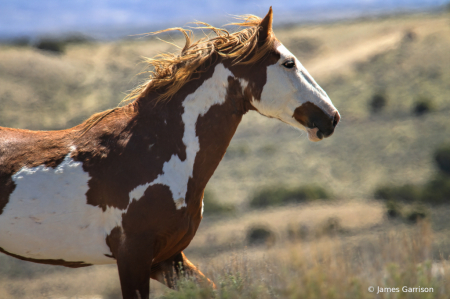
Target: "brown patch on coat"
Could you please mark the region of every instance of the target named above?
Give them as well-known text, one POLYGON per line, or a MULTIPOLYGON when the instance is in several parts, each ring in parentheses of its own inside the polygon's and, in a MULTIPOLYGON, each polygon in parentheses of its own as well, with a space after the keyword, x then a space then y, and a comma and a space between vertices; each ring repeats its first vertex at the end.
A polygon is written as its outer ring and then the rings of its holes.
POLYGON ((90 266, 93 264, 88 264, 84 262, 80 261, 75 262, 67 261, 66 261, 62 259, 34 259, 25 257, 8 252, 2 248, 0 246, 0 252, 13 257, 21 260, 26 261, 43 264, 54 265, 63 266, 73 268, 77 268, 90 266))
POLYGON ((136 103, 135 113, 126 115, 120 111, 112 113, 110 122, 108 118, 92 128, 76 142, 77 151, 74 156, 74 160, 83 162, 83 170, 89 174, 91 178, 88 183, 89 189, 86 195, 88 204, 100 207, 105 211, 108 206, 126 210, 130 202, 129 193, 138 186, 155 180, 162 171, 163 164, 168 161, 173 155, 177 155, 183 162, 186 158, 186 148, 182 140, 184 128, 181 117, 184 110, 180 102, 170 101, 165 109, 151 109, 147 106, 140 106, 136 103), (120 116, 114 116, 117 112, 120 116))
POLYGON ((188 217, 188 221, 184 225, 185 230, 184 235, 173 248, 168 249, 161 258, 155 257, 155 262, 163 261, 172 255, 181 252, 189 245, 197 230, 202 218, 201 212, 202 206, 202 200, 206 185, 225 154, 231 140, 242 118, 242 114, 246 111, 243 101, 245 100, 244 91, 240 83, 236 78, 228 77, 228 83, 227 92, 224 103, 214 105, 202 116, 197 119, 196 130, 196 135, 198 136, 200 148, 195 159, 193 171, 193 176, 189 179, 186 197, 187 208, 183 210, 188 217), (236 110, 240 112, 236 114, 236 110))
MULTIPOLYGON (((133 119, 133 133, 128 141, 124 151, 116 157, 118 166, 122 164, 121 175, 111 176, 108 180, 113 183, 116 179, 125 180, 125 184, 116 184, 125 191, 113 191, 117 194, 123 194, 121 199, 116 201, 122 203, 125 208, 129 201, 128 195, 135 187, 154 181, 162 172, 163 164, 168 161, 173 155, 177 155, 183 162, 186 158, 186 147, 182 140, 184 133, 184 124, 182 120, 184 109, 182 105, 185 98, 196 91, 207 79, 211 78, 214 72, 214 67, 212 66, 200 77, 184 87, 171 100, 154 106, 151 100, 144 98, 137 100, 137 106, 141 114, 133 119), (127 159, 127 171, 123 169, 124 159, 127 159)), ((195 234, 201 219, 196 214, 193 218, 184 208, 177 211, 169 187, 161 184, 156 184, 147 188, 142 197, 134 200, 129 204, 127 212, 123 217, 122 229, 114 229, 108 237, 107 243, 116 258, 118 247, 123 246, 129 236, 140 235, 145 235, 145 238, 152 238, 156 241, 153 250, 155 262, 163 261, 180 252, 187 246, 195 234)), ((191 196, 198 196, 203 193, 203 188, 192 193, 188 190, 185 201, 189 203, 191 196)), ((105 183, 104 189, 108 188, 110 184, 106 183, 104 178, 98 178, 99 182, 105 183)), ((94 163, 95 167, 99 167, 99 163, 94 163)), ((110 162, 113 169, 115 162, 110 162)), ((98 173, 107 174, 104 172, 98 171, 98 173)), ((86 167, 86 171, 92 171, 86 167)))
MULTIPOLYGON (((143 234, 155 239, 153 263, 160 263, 179 253, 188 246, 195 234, 202 218, 201 213, 203 190, 223 157, 239 123, 242 118, 242 114, 246 112, 244 91, 238 79, 228 76, 228 86, 225 104, 212 106, 208 112, 198 118, 196 126, 196 134, 199 139, 200 148, 194 162, 193 177, 189 179, 185 201, 188 207, 176 210, 169 187, 158 184, 148 187, 141 199, 134 201, 129 205, 127 213, 123 215, 123 230, 116 229, 107 237, 108 243, 115 257, 115 248, 122 245, 129 235, 143 234)), ((211 71, 206 72, 202 77, 192 82, 196 85, 186 90, 175 98, 161 106, 158 113, 163 113, 171 105, 181 105, 185 98, 196 90, 202 83, 213 75, 214 68, 210 67, 211 71)), ((171 130, 180 130, 179 140, 181 140, 184 126, 180 120, 180 128, 172 127, 171 130)), ((155 176, 146 181, 134 185, 141 185, 152 181, 157 177, 155 176)), ((164 161, 168 161, 174 153, 169 151, 169 155, 164 161)), ((181 119, 182 109, 179 113, 181 119)), ((162 170, 162 164, 158 170, 162 170)), ((144 127, 149 128, 146 124, 144 127)))
POLYGON ((310 102, 307 102, 296 108, 294 112, 293 117, 304 126, 308 128, 313 128, 317 127, 319 129, 318 138, 321 133, 326 137, 330 136, 334 131, 335 126, 333 123, 334 119, 335 118, 325 113, 321 108, 310 102))
POLYGON ((229 69, 233 74, 237 78, 246 80, 248 84, 244 93, 246 96, 245 98, 247 103, 248 109, 252 110, 256 110, 250 103, 252 99, 260 101, 262 92, 265 85, 267 81, 267 67, 274 64, 278 62, 280 58, 280 53, 275 50, 281 43, 275 38, 273 45, 273 49, 267 53, 263 59, 257 63, 252 65, 233 65, 232 61, 228 60, 224 61, 225 67, 229 69))

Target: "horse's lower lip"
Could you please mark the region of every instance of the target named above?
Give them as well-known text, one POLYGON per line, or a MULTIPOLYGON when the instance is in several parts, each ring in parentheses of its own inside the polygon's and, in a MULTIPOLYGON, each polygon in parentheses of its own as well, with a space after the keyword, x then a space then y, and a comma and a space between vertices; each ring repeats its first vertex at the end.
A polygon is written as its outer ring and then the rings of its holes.
POLYGON ((316 127, 312 128, 306 128, 308 135, 309 140, 315 142, 319 141, 323 139, 323 133, 319 131, 320 130, 316 127))
POLYGON ((316 132, 316 134, 319 139, 323 139, 323 137, 324 137, 322 132, 319 130, 316 132))

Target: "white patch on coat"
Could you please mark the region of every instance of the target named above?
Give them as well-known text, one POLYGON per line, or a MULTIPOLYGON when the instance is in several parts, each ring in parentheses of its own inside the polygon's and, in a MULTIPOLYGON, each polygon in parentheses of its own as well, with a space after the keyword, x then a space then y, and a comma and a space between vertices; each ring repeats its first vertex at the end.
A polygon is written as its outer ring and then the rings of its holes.
POLYGON ((177 209, 187 206, 185 200, 189 178, 192 178, 195 158, 200 148, 198 136, 196 134, 196 125, 198 118, 206 114, 213 105, 218 104, 223 104, 225 101, 226 91, 228 84, 227 78, 232 75, 231 71, 225 68, 222 64, 218 64, 215 68, 212 77, 204 81, 202 85, 193 93, 187 96, 183 103, 184 111, 182 118, 185 127, 182 141, 186 147, 186 157, 185 161, 181 161, 177 155, 173 155, 170 160, 164 163, 162 173, 153 181, 137 187, 129 193, 130 203, 133 199, 138 201, 144 194, 147 188, 156 184, 167 185, 170 189, 177 209))
POLYGON ((204 196, 202 199, 202 203, 201 216, 203 216, 204 208, 204 196))
POLYGON ((318 85, 296 57, 281 44, 277 49, 280 54, 280 58, 278 62, 272 65, 267 68, 267 81, 263 88, 260 101, 253 99, 252 104, 261 114, 278 119, 299 129, 306 130, 297 120, 292 117, 296 108, 307 102, 311 102, 323 110, 326 114, 333 115, 337 111, 325 91, 318 85), (284 67, 283 63, 292 58, 295 62, 295 66, 290 69, 284 67))
POLYGON ((239 81, 241 85, 242 89, 243 93, 244 92, 248 85, 248 81, 242 78, 240 78, 239 81))
POLYGON ((41 165, 33 168, 23 167, 12 178, 16 186, 0 217, 0 247, 7 251, 24 257, 36 259, 61 259, 74 262, 79 261, 94 264, 106 264, 115 263, 114 259, 107 257, 103 254, 111 254, 110 250, 106 243, 105 239, 114 227, 121 225, 123 211, 109 207, 103 212, 101 208, 87 204, 86 199, 86 193, 89 189, 88 182, 91 176, 82 169, 82 163, 73 161, 70 154, 76 149, 72 147, 70 152, 59 166, 55 169, 41 165))

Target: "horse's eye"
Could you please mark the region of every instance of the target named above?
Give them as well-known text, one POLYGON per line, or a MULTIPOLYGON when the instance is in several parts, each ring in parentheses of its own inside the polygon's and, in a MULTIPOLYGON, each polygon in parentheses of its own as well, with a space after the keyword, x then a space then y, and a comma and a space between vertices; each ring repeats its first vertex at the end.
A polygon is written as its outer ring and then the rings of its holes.
POLYGON ((295 66, 295 62, 293 60, 289 60, 284 63, 283 64, 284 67, 289 68, 289 69, 294 67, 295 66))

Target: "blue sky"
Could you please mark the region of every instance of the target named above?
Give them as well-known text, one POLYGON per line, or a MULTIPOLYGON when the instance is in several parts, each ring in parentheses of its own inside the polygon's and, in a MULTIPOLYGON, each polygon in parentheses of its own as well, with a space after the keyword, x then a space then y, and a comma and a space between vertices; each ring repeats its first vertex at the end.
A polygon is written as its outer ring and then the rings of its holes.
POLYGON ((81 32, 94 37, 109 37, 125 35, 140 29, 145 32, 175 25, 179 26, 194 20, 204 20, 215 25, 221 25, 231 20, 230 14, 253 14, 264 16, 271 4, 274 10, 275 24, 342 18, 367 14, 408 10, 424 10, 444 5, 448 0, 319 0, 312 1, 294 0, 277 1, 259 0, 239 0, 223 1, 201 0, 182 1, 164 0, 160 1, 150 0, 50 0, 33 1, 29 0, 0 0, 0 38, 26 35, 33 36, 45 34, 58 34, 66 32, 81 32))

